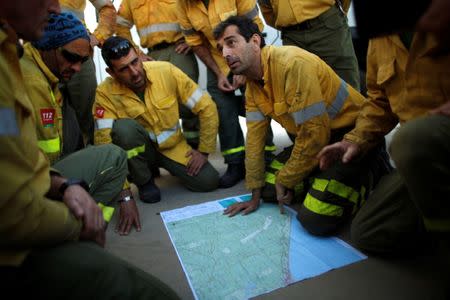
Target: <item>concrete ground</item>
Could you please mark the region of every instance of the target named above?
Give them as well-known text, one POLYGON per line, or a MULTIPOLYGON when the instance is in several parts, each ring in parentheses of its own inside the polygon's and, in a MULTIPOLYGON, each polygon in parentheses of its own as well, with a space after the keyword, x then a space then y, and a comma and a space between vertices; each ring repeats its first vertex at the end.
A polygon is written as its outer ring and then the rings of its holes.
MULTIPOLYGON (((260 299, 397 299, 417 300, 428 299, 450 299, 450 254, 449 247, 445 247, 433 245, 426 251, 422 251, 417 254, 405 253, 405 257, 385 258, 371 256, 366 260, 331 271, 316 277, 299 282, 255 298, 260 299)), ((132 232, 127 236, 120 236, 113 231, 118 217, 116 213, 108 229, 106 249, 159 278, 175 290, 182 299, 194 299, 192 292, 159 213, 164 211, 241 194, 248 193, 243 182, 229 189, 221 189, 208 193, 193 193, 180 186, 179 181, 163 170, 162 175, 156 182, 161 189, 162 201, 155 204, 147 204, 137 201, 141 218, 142 232, 132 232)), ((289 140, 279 126, 274 126, 275 144, 280 148, 289 144, 289 140)), ((226 167, 218 150, 210 159, 213 165, 223 174, 226 167)), ((347 228, 339 236, 349 242, 347 228)))

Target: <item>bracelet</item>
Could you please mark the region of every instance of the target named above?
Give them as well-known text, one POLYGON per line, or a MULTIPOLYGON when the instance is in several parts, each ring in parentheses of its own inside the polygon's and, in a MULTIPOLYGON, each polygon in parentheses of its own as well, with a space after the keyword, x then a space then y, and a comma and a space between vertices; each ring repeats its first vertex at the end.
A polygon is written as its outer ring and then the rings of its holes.
POLYGON ((82 187, 86 192, 89 192, 89 187, 87 183, 83 180, 70 178, 61 184, 61 185, 58 190, 61 196, 62 197, 63 197, 66 190, 69 186, 74 185, 78 185, 82 187))

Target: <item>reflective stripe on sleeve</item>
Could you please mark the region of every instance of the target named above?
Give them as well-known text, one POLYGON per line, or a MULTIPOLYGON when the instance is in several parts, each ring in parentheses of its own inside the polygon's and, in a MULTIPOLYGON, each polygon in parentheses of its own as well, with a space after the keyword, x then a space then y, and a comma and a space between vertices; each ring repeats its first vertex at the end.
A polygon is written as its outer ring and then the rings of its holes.
POLYGON ((323 101, 316 103, 309 106, 301 110, 291 113, 296 125, 300 125, 315 117, 319 116, 327 112, 326 109, 325 105, 323 101))
POLYGON ((183 131, 183 134, 186 139, 191 139, 198 138, 200 135, 199 131, 183 131))
POLYGON ((271 168, 272 168, 276 170, 281 170, 284 166, 284 164, 275 159, 271 162, 270 167, 271 168))
POLYGON ((107 206, 101 203, 98 203, 98 206, 101 208, 104 220, 107 222, 111 222, 109 221, 111 220, 115 209, 114 208, 114 207, 107 206))
POLYGON ((274 145, 271 146, 267 145, 265 147, 265 151, 272 152, 276 150, 276 146, 274 145))
POLYGON ((350 95, 349 94, 347 83, 343 80, 341 78, 341 83, 339 89, 335 98, 331 104, 327 109, 329 115, 331 119, 334 119, 338 113, 339 113, 343 106, 346 98, 350 95))
POLYGON ((96 122, 96 129, 101 130, 99 129, 103 129, 112 128, 115 120, 113 119, 97 119, 96 122))
POLYGON ((130 149, 126 151, 127 153, 127 158, 130 159, 134 157, 139 155, 140 153, 144 153, 145 151, 145 144, 142 145, 131 149, 130 149))
POLYGON ((185 104, 186 108, 187 106, 191 111, 195 106, 200 100, 203 95, 203 91, 198 87, 192 94, 189 98, 185 104))
POLYGON ((266 172, 265 175, 265 182, 269 183, 273 185, 275 185, 276 177, 276 175, 270 172, 266 172))
POLYGON ((313 183, 312 188, 318 191, 323 192, 327 191, 331 193, 341 197, 349 200, 356 205, 360 194, 355 190, 353 188, 346 185, 333 179, 329 180, 325 179, 315 178, 313 183))
POLYGON ((132 28, 133 27, 133 23, 122 17, 118 15, 117 14, 116 23, 117 24, 128 28, 132 28))
POLYGON ((192 35, 196 33, 196 31, 192 28, 187 29, 181 28, 182 33, 187 36, 188 35, 192 35))
POLYGON ((343 215, 343 208, 339 206, 336 205, 323 202, 315 198, 311 195, 308 193, 304 201, 303 205, 309 210, 317 214, 322 215, 328 216, 339 217, 343 215))
POLYGON ((178 32, 182 31, 178 23, 159 23, 157 24, 153 24, 139 30, 139 35, 142 36, 146 36, 156 32, 162 32, 173 31, 178 32))
POLYGON ((102 10, 100 9, 109 3, 111 2, 108 0, 93 0, 95 1, 91 1, 91 2, 96 9, 97 11, 102 10))
POLYGON ((153 132, 149 131, 149 136, 152 141, 155 142, 160 145, 161 144, 162 144, 173 135, 177 133, 180 128, 180 126, 178 122, 174 127, 169 129, 162 132, 158 135, 156 136, 153 132))
POLYGON ((11 108, 1 108, 0 111, 0 136, 18 136, 19 134, 19 130, 17 122, 16 117, 15 111, 11 108))
POLYGON ((63 6, 61 6, 61 12, 70 12, 74 14, 74 15, 82 21, 84 21, 84 11, 82 11, 74 10, 74 9, 63 6))
POLYGON ((251 20, 257 16, 258 16, 258 8, 255 4, 255 6, 252 10, 245 14, 243 16, 251 20))
POLYGON ((46 153, 55 153, 60 152, 60 139, 58 136, 57 138, 45 140, 38 140, 38 146, 46 153))
POLYGON ((266 120, 266 117, 259 111, 248 111, 250 112, 246 112, 246 120, 252 122, 262 121, 266 120))
POLYGON ((243 146, 238 147, 229 149, 228 149, 224 151, 222 151, 222 155, 228 155, 236 153, 245 151, 245 147, 243 146))

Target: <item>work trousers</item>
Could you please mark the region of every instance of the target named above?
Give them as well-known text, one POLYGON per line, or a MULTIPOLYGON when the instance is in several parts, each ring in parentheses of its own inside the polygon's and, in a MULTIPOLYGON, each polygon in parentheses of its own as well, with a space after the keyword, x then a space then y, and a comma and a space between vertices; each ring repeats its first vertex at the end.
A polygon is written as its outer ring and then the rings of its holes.
POLYGON ((137 185, 142 185, 148 182, 152 178, 151 169, 157 167, 161 167, 165 169, 174 176, 180 179, 183 185, 190 190, 198 192, 206 192, 214 190, 218 187, 219 176, 217 171, 208 161, 196 176, 188 176, 186 166, 168 158, 163 155, 158 151, 150 140, 148 132, 137 122, 131 119, 121 119, 115 121, 111 132, 112 142, 130 153, 130 150, 137 149, 140 150, 132 151, 133 155, 128 154, 128 165, 130 173, 129 180, 137 185))
MULTIPOLYGON (((239 116, 245 116, 245 102, 243 96, 236 96, 234 92, 226 93, 220 90, 217 85, 218 81, 216 75, 208 69, 207 74, 207 89, 217 107, 219 118, 219 138, 221 151, 226 164, 244 164, 245 154, 245 145, 243 133, 239 121, 239 116)), ((265 151, 266 158, 268 160, 275 148, 273 141, 273 132, 270 126, 269 131, 266 137, 266 144, 265 151)))
POLYGON ((427 116, 410 121, 402 125, 394 136, 390 146, 390 152, 397 168, 395 172, 383 178, 354 219, 351 228, 351 235, 354 245, 369 252, 386 253, 392 253, 419 248, 428 231, 437 234, 450 234, 450 185, 448 181, 450 177, 450 118, 446 116, 427 116))
POLYGON ((74 74, 72 78, 67 83, 67 87, 69 95, 69 100, 71 107, 73 107, 76 113, 78 122, 86 143, 93 144, 94 126, 94 119, 92 113, 92 109, 95 98, 97 84, 95 66, 93 59, 89 58, 86 62, 82 64, 80 72, 74 74))
MULTIPOLYGON (((178 54, 175 50, 175 43, 165 48, 156 50, 149 48, 148 55, 156 60, 169 62, 176 66, 191 78, 194 82, 198 83, 199 73, 198 63, 194 54, 191 50, 188 54, 178 54)), ((180 114, 182 121, 183 133, 188 143, 195 148, 197 148, 199 143, 199 131, 200 129, 198 116, 192 113, 188 108, 183 105, 179 105, 180 114)))
MULTIPOLYGON (((315 169, 309 176, 295 186, 294 191, 294 202, 302 203, 298 212, 297 218, 305 229, 315 235, 328 235, 334 233, 345 223, 349 221, 364 203, 368 194, 374 187, 382 176, 391 171, 388 155, 383 145, 373 149, 362 157, 349 163, 337 162, 326 170, 315 169)), ((276 202, 275 179, 274 171, 281 169, 290 156, 293 146, 286 149, 276 156, 273 162, 268 166, 266 176, 266 184, 262 191, 262 199, 267 202, 276 202)))
POLYGON ((116 145, 101 145, 97 146, 91 146, 73 153, 56 162, 52 167, 60 172, 64 177, 82 179, 88 183, 90 194, 96 202, 101 204, 104 217, 107 222, 111 220, 114 210, 113 206, 113 201, 123 188, 124 183, 128 174, 127 155, 125 151, 116 145))
POLYGON ((117 257, 91 242, 67 242, 60 245, 37 248, 31 252, 21 266, 17 267, 0 266, 0 277, 2 284, 2 292, 16 299, 106 299, 128 299, 132 300, 143 299, 179 299, 175 292, 158 279, 117 257))
POLYGON ((328 64, 340 77, 357 90, 360 91, 360 78, 357 60, 352 41, 351 33, 348 25, 346 16, 334 5, 330 9, 312 20, 305 21, 309 26, 306 28, 299 28, 302 23, 289 27, 281 28, 283 44, 296 46, 315 54, 328 64))

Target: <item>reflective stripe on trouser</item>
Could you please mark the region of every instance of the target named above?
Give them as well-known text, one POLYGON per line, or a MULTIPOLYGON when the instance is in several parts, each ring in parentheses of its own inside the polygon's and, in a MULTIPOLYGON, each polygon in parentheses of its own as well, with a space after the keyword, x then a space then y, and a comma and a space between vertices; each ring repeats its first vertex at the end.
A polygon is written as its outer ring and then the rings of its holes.
POLYGON ((110 222, 110 219, 111 221, 115 209, 114 208, 114 207, 107 206, 101 203, 98 203, 98 206, 101 208, 104 219, 106 222, 110 222))

